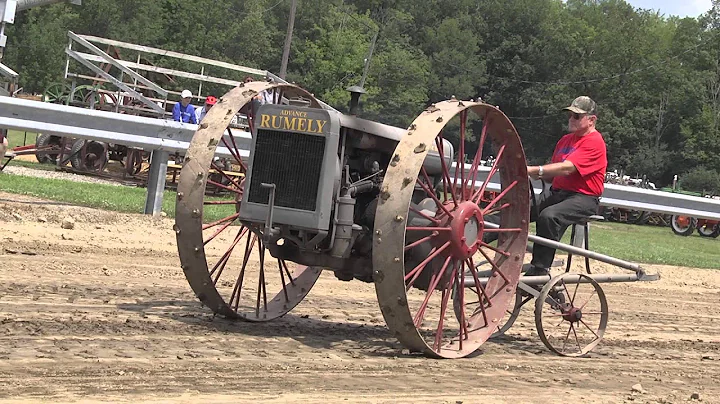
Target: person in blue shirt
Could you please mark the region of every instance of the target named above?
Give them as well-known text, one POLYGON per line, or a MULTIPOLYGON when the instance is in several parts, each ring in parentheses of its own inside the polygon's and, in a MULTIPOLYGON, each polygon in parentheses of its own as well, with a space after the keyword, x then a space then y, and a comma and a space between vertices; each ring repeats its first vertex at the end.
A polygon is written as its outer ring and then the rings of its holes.
POLYGON ((178 103, 176 103, 173 109, 173 119, 180 122, 196 124, 198 123, 196 117, 195 110, 194 106, 190 104, 192 93, 188 90, 183 90, 181 94, 182 100, 178 103))

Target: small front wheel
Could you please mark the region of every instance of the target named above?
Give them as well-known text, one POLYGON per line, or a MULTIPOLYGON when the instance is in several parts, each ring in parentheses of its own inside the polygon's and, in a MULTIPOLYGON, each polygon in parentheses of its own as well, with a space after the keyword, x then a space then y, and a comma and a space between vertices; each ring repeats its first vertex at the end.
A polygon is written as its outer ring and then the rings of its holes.
POLYGON ((545 285, 535 303, 535 321, 538 334, 541 340, 548 349, 562 356, 576 357, 585 356, 597 346, 602 339, 607 326, 608 316, 608 306, 606 297, 600 285, 588 275, 573 273, 564 273, 553 278, 545 285))

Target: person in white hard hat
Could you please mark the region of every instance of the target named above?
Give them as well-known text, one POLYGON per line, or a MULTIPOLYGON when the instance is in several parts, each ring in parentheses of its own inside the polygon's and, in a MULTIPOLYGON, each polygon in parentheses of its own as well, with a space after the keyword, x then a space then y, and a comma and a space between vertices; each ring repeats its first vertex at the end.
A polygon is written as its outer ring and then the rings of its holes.
POLYGON ((180 122, 196 124, 198 123, 196 117, 195 110, 194 106, 190 104, 192 97, 192 93, 188 90, 183 90, 181 94, 182 100, 178 103, 176 103, 173 109, 173 119, 180 122))

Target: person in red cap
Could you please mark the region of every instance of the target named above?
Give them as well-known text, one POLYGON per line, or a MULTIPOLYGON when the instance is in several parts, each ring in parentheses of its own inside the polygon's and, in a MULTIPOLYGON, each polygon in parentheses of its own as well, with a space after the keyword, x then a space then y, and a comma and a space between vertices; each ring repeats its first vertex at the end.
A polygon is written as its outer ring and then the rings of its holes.
MULTIPOLYGON (((597 213, 600 197, 604 190, 604 179, 607 167, 606 144, 601 134, 595 127, 597 119, 597 107, 595 102, 587 96, 580 96, 562 110, 568 111, 568 133, 556 143, 550 164, 527 167, 528 175, 533 179, 541 179, 551 185, 536 197, 535 206, 531 208, 530 221, 536 223, 536 234, 541 237, 555 241, 559 241, 569 226, 581 220, 597 213)), ((555 249, 534 242, 531 264, 525 273, 526 276, 548 275, 554 259, 555 249)), ((485 220, 499 225, 501 214, 485 216, 485 220)), ((483 241, 488 243, 497 239, 497 233, 488 233, 483 235, 483 241)))
MULTIPOLYGON (((559 241, 569 226, 585 218, 597 213, 600 197, 604 190, 604 180, 607 167, 606 144, 601 134, 595 127, 597 119, 597 105, 589 96, 579 96, 569 106, 562 109, 568 112, 568 133, 557 142, 550 163, 545 165, 527 167, 528 175, 534 179, 541 179, 552 184, 537 198, 537 217, 531 213, 531 221, 536 221, 536 234, 541 237, 555 241, 559 241)), ((533 249, 532 266, 525 275, 546 275, 553 261, 556 249, 535 243, 533 249)))
POLYGON ((204 106, 201 108, 196 109, 195 113, 196 115, 196 120, 199 125, 201 121, 213 105, 217 102, 217 98, 214 96, 210 95, 206 98, 204 106))

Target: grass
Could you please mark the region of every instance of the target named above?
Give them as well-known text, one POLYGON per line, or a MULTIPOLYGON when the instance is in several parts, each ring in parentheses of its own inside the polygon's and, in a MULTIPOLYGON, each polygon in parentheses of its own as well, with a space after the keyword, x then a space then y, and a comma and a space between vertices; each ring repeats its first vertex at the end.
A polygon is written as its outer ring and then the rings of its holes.
MULTIPOLYGON (((625 260, 640 263, 720 269, 720 238, 716 239, 700 237, 695 231, 692 236, 684 237, 675 235, 669 227, 642 226, 608 222, 596 222, 591 224, 589 245, 593 251, 625 260)), ((142 213, 147 189, 113 185, 82 183, 65 180, 30 177, 0 174, 0 190, 7 192, 26 195, 83 206, 129 213, 142 213)), ((205 221, 212 221, 228 216, 234 212, 234 205, 205 206, 205 221)), ((175 191, 164 191, 162 210, 170 217, 174 217, 176 195, 175 191)), ((561 240, 565 243, 569 243, 570 229, 561 240)), ((530 227, 530 232, 535 233, 534 222, 530 227)))
POLYGON ((37 135, 36 133, 20 131, 12 130, 8 130, 8 148, 11 149, 15 147, 21 146, 29 144, 34 144, 36 140, 37 135))
MULTIPOLYGON (((147 190, 143 188, 77 182, 66 180, 0 174, 0 190, 11 193, 34 196, 45 199, 77 205, 126 213, 143 213, 147 190)), ((234 205, 218 205, 214 206, 206 206, 204 220, 211 221, 228 216, 234 212, 234 205)), ((162 211, 170 217, 175 217, 176 192, 167 189, 163 195, 162 211)), ((209 198, 216 200, 220 198, 209 198)))
MULTIPOLYGON (((675 235, 669 227, 631 225, 620 223, 591 223, 589 242, 590 249, 606 255, 634 262, 703 268, 720 269, 720 239, 702 237, 696 232, 686 237, 675 235)), ((565 236, 565 242, 569 241, 569 230, 565 236)))

